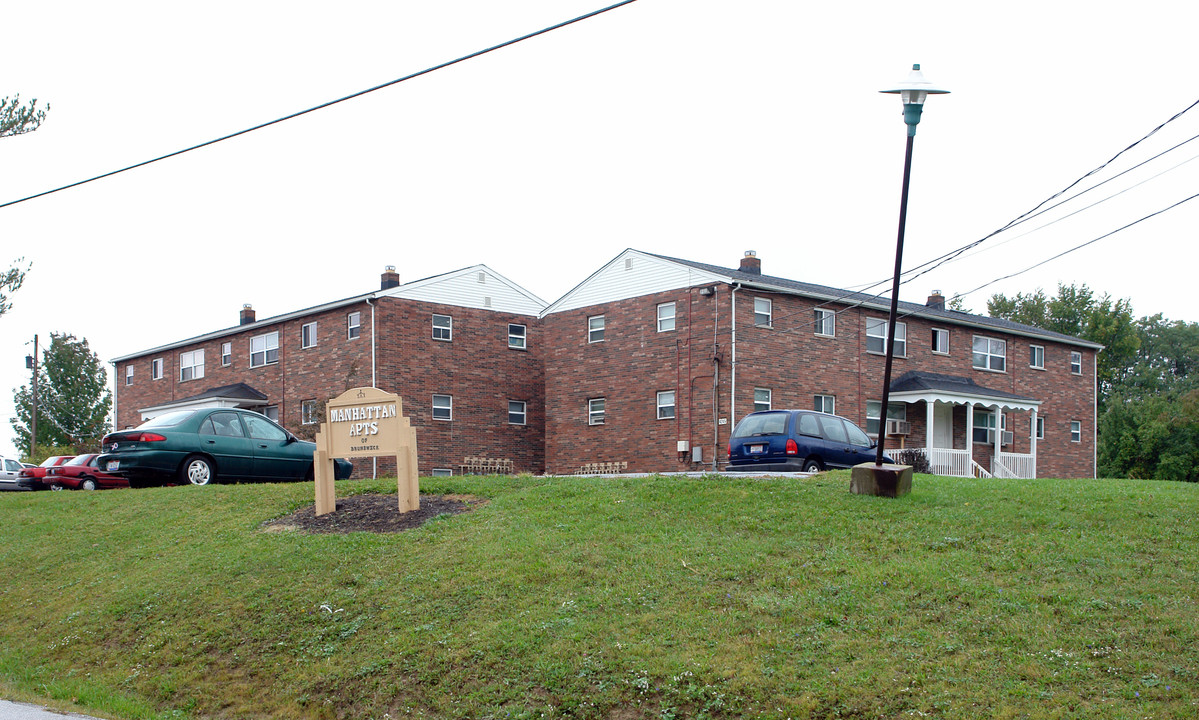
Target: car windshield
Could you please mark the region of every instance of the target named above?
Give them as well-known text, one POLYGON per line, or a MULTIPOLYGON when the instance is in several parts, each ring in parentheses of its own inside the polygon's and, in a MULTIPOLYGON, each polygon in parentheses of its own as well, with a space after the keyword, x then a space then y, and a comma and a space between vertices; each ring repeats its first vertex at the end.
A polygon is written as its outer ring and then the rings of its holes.
POLYGON ((63 464, 66 465, 71 465, 75 466, 80 465, 86 465, 93 455, 89 454, 84 454, 86 455, 81 455, 74 458, 63 464))
POLYGON ((780 435, 786 433, 786 425, 789 414, 785 412, 754 414, 746 417, 738 424, 734 432, 734 437, 748 437, 768 435, 780 435))
POLYGON ((41 467, 50 467, 58 465, 62 463, 64 459, 64 456, 51 456, 45 460, 41 463, 41 467))
POLYGON ((177 426, 195 414, 196 410, 181 410, 167 413, 154 417, 139 425, 137 429, 144 429, 168 427, 177 426))

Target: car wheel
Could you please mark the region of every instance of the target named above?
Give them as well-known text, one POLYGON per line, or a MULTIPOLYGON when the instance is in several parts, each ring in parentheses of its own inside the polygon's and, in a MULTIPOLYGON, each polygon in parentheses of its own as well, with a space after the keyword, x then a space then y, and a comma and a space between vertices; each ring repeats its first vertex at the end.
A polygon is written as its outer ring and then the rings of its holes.
POLYGON ((88 477, 83 477, 80 482, 79 489, 90 491, 97 490, 97 485, 95 479, 88 477))
POLYGON ((190 456, 184 462, 180 470, 180 478, 182 482, 198 486, 208 485, 214 481, 216 476, 215 469, 211 461, 201 456, 190 456))
POLYGON ((60 484, 54 483, 50 485, 50 490, 55 491, 60 491, 64 490, 64 486, 60 484))
POLYGON ((822 472, 823 470, 822 464, 816 459, 808 459, 803 466, 803 471, 809 473, 815 473, 822 472))

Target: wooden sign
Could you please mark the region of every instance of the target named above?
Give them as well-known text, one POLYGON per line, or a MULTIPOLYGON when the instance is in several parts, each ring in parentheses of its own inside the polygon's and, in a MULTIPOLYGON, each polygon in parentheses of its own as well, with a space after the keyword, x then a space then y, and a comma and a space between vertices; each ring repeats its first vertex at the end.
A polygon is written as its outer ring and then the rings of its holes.
POLYGON ((420 509, 415 430, 402 414, 402 402, 399 396, 371 387, 350 389, 326 404, 326 419, 316 437, 317 448, 314 454, 315 513, 318 517, 336 510, 333 457, 373 457, 393 454, 396 458, 398 510, 402 513, 420 509))

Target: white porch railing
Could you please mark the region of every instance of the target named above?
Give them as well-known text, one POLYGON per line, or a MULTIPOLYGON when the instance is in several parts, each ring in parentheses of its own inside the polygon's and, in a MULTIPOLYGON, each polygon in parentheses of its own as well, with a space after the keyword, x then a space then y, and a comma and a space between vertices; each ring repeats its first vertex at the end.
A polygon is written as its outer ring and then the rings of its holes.
POLYGON ((992 462, 992 472, 996 477, 1022 479, 1036 479, 1036 457, 1030 454, 1010 453, 1001 452, 992 462))
POLYGON ((937 448, 933 448, 929 457, 930 472, 939 475, 962 477, 973 477, 971 451, 937 448))

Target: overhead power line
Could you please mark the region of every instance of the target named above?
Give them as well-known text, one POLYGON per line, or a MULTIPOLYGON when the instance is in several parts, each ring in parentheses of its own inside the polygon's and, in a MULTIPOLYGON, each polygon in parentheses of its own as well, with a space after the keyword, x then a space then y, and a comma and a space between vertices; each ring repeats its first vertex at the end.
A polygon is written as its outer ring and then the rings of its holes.
POLYGON ((428 68, 394 80, 257 125, 148 160, 73 183, 1 204, 0 208, 4 208, 116 175, 228 140, 290 120, 433 72, 565 27, 632 3, 637 0, 623 0, 606 7, 475 52, 428 68))

